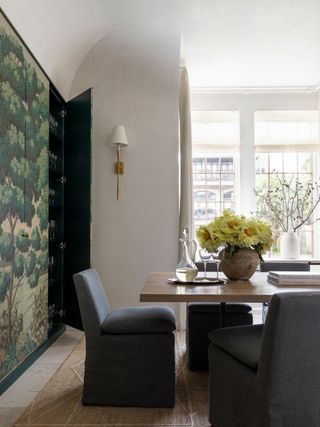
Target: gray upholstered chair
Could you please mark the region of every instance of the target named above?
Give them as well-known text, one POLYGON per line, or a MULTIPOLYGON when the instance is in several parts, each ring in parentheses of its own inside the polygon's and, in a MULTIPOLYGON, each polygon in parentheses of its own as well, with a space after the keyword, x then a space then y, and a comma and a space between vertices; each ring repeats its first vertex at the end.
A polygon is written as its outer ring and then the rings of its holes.
POLYGON ((216 427, 320 427, 320 421, 320 308, 320 292, 311 291, 309 292, 287 292, 275 294, 271 301, 265 325, 242 326, 216 330, 210 334, 209 359, 209 421, 216 427))
MULTIPOLYGON (((266 261, 260 264, 260 272, 279 271, 310 271, 310 261, 285 261, 281 262, 273 261, 266 261)), ((264 302, 262 305, 262 322, 264 323, 266 318, 269 304, 264 302)))
POLYGON ((101 280, 96 270, 89 269, 74 275, 74 281, 78 297, 86 339, 86 349, 85 370, 83 394, 83 404, 96 405, 159 407, 173 407, 175 403, 175 353, 174 349, 175 341, 174 333, 175 327, 175 317, 173 311, 168 307, 133 307, 114 310, 110 310, 101 280))
MULTIPOLYGON (((208 371, 209 366, 208 361, 208 350, 209 342, 208 333, 215 329, 220 328, 220 303, 188 303, 186 310, 186 355, 188 368, 193 371, 208 371)), ((252 308, 249 304, 229 303, 226 306, 226 326, 245 325, 249 325, 253 323, 252 308)), ((215 263, 207 263, 207 272, 216 272, 217 267, 215 263)), ((197 262, 196 264, 199 271, 203 271, 203 263, 197 262)))

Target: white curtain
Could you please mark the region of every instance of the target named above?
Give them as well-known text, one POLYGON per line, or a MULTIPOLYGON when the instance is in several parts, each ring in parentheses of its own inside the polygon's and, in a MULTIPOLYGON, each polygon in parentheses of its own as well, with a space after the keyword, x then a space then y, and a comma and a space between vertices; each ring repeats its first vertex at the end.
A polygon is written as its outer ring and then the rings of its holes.
MULTIPOLYGON (((190 238, 193 238, 193 215, 192 192, 193 185, 192 178, 192 146, 191 123, 189 84, 188 73, 186 67, 180 67, 180 81, 179 104, 180 139, 180 193, 179 228, 179 236, 181 236, 183 228, 186 227, 189 229, 189 234, 190 238)), ((179 309, 179 322, 180 330, 185 329, 186 319, 186 304, 181 302, 179 309)))
POLYGON ((189 229, 189 234, 190 238, 193 238, 193 215, 192 192, 193 183, 192 182, 192 146, 191 123, 190 102, 188 73, 186 67, 180 67, 180 84, 179 107, 180 133, 180 202, 179 225, 179 234, 181 235, 183 228, 186 227, 189 229))

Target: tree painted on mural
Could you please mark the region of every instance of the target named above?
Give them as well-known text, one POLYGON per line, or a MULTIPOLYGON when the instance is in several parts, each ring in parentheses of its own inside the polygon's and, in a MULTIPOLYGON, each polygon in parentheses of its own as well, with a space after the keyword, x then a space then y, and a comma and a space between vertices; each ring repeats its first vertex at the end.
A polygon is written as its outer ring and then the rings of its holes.
MULTIPOLYGON (((34 319, 25 341, 21 340, 23 329, 23 316, 19 311, 18 300, 22 298, 21 290, 25 285, 32 289, 38 286, 40 276, 47 271, 47 234, 48 163, 47 155, 48 133, 48 89, 39 76, 35 64, 16 37, 2 28, 0 20, 0 187, 0 305, 1 310, 0 327, 0 379, 27 355, 41 341, 41 337, 34 335, 35 325, 39 325, 39 319, 34 319)), ((41 322, 46 324, 46 313, 42 313, 41 322)))

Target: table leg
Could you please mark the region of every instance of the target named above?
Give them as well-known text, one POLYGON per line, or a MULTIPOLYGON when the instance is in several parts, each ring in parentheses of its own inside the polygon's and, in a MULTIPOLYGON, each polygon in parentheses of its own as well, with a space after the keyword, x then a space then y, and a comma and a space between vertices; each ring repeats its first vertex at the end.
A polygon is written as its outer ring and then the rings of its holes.
POLYGON ((225 302, 221 302, 220 305, 220 326, 221 328, 225 327, 226 321, 226 304, 225 302))

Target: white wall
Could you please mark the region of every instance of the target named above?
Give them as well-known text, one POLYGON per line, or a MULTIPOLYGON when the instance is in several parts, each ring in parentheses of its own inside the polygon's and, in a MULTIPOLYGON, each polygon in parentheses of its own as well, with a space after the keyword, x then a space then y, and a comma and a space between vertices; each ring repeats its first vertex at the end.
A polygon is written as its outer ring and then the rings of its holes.
POLYGON ((180 38, 177 33, 168 34, 165 39, 155 32, 147 37, 137 31, 125 32, 117 31, 103 38, 87 56, 76 74, 70 96, 74 96, 89 87, 93 87, 93 131, 92 238, 92 265, 101 273, 111 307, 139 304, 139 293, 149 271, 173 271, 178 261, 178 95, 180 38), (125 171, 120 183, 120 200, 116 201, 116 176, 113 170, 117 152, 107 144, 112 128, 115 124, 123 124, 126 129, 129 146, 121 152, 125 171))
POLYGON ((247 215, 255 209, 255 202, 254 187, 255 177, 254 128, 254 111, 260 109, 317 109, 319 96, 317 92, 310 93, 294 92, 277 92, 257 93, 249 92, 245 93, 237 92, 233 93, 213 92, 207 92, 195 90, 191 92, 191 108, 197 110, 238 110, 240 113, 240 142, 240 202, 239 211, 247 215))

